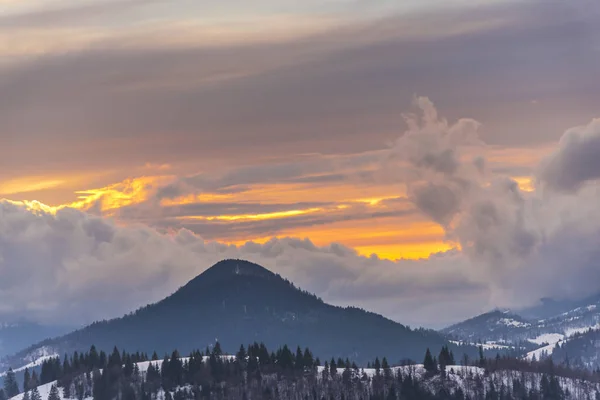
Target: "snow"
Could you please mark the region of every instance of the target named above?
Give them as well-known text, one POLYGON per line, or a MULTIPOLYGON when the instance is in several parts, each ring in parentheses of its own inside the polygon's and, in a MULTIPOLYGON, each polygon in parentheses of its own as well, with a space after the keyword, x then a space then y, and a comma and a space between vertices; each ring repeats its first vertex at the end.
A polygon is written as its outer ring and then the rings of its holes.
POLYGON ((543 334, 533 339, 528 339, 528 341, 538 344, 548 343, 548 344, 526 354, 525 358, 532 361, 534 354, 537 361, 545 355, 551 355, 555 346, 558 344, 562 344, 575 334, 587 332, 590 329, 600 329, 600 324, 596 324, 598 325, 566 329, 564 334, 553 333, 543 334))
MULTIPOLYGON (((59 357, 59 355, 57 354, 51 354, 47 355, 44 355, 25 365, 15 369, 13 369, 14 372, 18 372, 26 369, 29 368, 29 369, 42 365, 43 362, 50 359, 59 357)), ((0 377, 5 376, 7 372, 0 373, 0 377)))
MULTIPOLYGON (((52 386, 57 384, 57 381, 54 381, 37 387, 38 390, 42 399, 42 400, 46 400, 48 397, 52 386)), ((21 393, 9 399, 10 400, 22 400, 25 393, 21 393)), ((62 388, 58 388, 58 391, 61 399, 65 399, 62 388)), ((84 399, 85 400, 92 400, 92 396, 84 399)))
POLYGON ((514 347, 506 345, 500 344, 499 345, 497 341, 492 341, 481 343, 473 343, 462 341, 464 342, 458 341, 454 341, 450 340, 449 342, 460 346, 460 345, 464 345, 481 346, 484 350, 505 349, 511 349, 514 347))
POLYGON ((565 330, 565 335, 568 337, 572 336, 579 333, 584 333, 588 331, 590 329, 595 330, 600 329, 600 323, 597 324, 592 326, 587 326, 575 328, 569 328, 565 330))
POLYGON ((541 335, 540 335, 535 338, 531 339, 528 339, 529 342, 534 343, 540 345, 545 344, 543 343, 553 344, 557 343, 565 338, 565 335, 558 333, 546 333, 541 335))
POLYGON ((503 318, 497 321, 498 326, 499 325, 503 325, 517 327, 528 327, 532 325, 529 323, 521 322, 511 318, 503 318))
MULTIPOLYGON (((545 357, 546 356, 551 355, 556 344, 557 343, 552 343, 554 344, 549 344, 532 351, 528 352, 525 357, 528 360, 533 360, 534 356, 536 360, 540 360, 540 359, 545 357)), ((561 342, 556 342, 559 343, 561 342)))

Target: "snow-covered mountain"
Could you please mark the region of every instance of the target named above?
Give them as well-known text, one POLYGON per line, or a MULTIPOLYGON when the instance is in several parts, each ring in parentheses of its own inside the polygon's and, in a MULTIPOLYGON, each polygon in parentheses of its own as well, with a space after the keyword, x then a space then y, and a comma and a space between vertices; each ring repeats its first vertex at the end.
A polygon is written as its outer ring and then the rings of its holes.
POLYGON ((526 317, 517 312, 497 310, 480 315, 443 329, 441 332, 462 343, 483 344, 485 349, 495 345, 509 346, 529 359, 539 359, 552 355, 554 360, 560 362, 567 361, 589 367, 598 367, 600 358, 600 296, 594 296, 583 300, 559 302, 546 300, 542 306, 521 311, 526 317), (558 314, 549 314, 553 311, 558 311, 558 314))
POLYGON ((472 318, 446 328, 441 331, 454 338, 475 343, 488 343, 492 342, 496 343, 509 342, 513 343, 528 337, 533 323, 526 319, 508 311, 495 310, 472 318))

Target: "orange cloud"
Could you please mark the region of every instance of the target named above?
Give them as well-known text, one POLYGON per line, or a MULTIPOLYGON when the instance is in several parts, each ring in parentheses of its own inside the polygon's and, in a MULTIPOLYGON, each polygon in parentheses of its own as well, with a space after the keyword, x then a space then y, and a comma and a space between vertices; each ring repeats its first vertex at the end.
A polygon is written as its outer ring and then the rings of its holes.
POLYGON ((282 218, 295 216, 318 212, 324 210, 321 208, 309 208, 311 209, 297 210, 291 210, 278 212, 254 214, 228 215, 212 216, 208 217, 202 216, 189 216, 181 217, 178 219, 198 219, 210 221, 232 221, 255 220, 261 220, 282 218))
POLYGON ((535 190, 534 179, 533 177, 527 176, 520 176, 516 177, 512 177, 512 178, 518 185, 520 189, 521 190, 525 192, 532 192, 535 190))
POLYGON ((169 176, 144 176, 142 177, 127 179, 121 182, 101 188, 81 191, 77 191, 79 200, 63 206, 84 210, 88 210, 96 206, 105 214, 110 214, 117 209, 135 204, 139 204, 148 200, 156 188, 174 179, 169 176))

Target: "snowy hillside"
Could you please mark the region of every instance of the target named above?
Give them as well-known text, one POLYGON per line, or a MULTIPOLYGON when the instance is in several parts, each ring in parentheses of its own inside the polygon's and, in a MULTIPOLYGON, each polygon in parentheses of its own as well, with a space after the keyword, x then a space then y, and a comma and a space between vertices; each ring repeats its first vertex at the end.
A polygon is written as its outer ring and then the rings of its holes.
MULTIPOLYGON (((57 381, 53 381, 53 382, 38 386, 38 390, 42 399, 43 400, 47 400, 50 393, 50 391, 53 385, 57 385, 57 381)), ((25 393, 21 393, 9 399, 10 400, 23 400, 24 394, 25 393)), ((64 394, 62 388, 58 388, 59 394, 61 399, 65 399, 64 394)), ((88 397, 84 400, 91 399, 91 397, 88 397)))
MULTIPOLYGON (((452 365, 446 367, 447 374, 444 379, 439 375, 432 376, 428 375, 423 365, 417 365, 392 367, 393 375, 410 376, 422 382, 432 393, 436 393, 443 387, 453 392, 459 389, 467 395, 474 399, 482 398, 481 392, 486 393, 494 386, 496 391, 504 387, 509 392, 514 380, 520 380, 527 390, 533 389, 540 390, 542 385, 543 375, 539 373, 524 373, 520 371, 514 371, 506 370, 487 373, 484 368, 472 366, 452 365), (480 381, 483 385, 478 387, 476 383, 480 381)), ((600 393, 600 385, 595 383, 587 382, 577 379, 558 377, 558 381, 563 390, 571 395, 571 399, 584 399, 588 393, 600 393)), ((372 368, 365 368, 359 370, 358 374, 367 376, 372 379, 378 373, 372 368)), ((337 368, 337 373, 341 376, 344 372, 344 368, 337 368)), ((325 367, 319 367, 318 371, 321 375, 325 367)))
POLYGON ((495 311, 478 316, 441 330, 456 342, 464 343, 481 344, 485 350, 496 349, 500 351, 514 349, 529 360, 543 358, 553 354, 556 348, 563 346, 575 337, 580 341, 585 341, 581 337, 586 335, 590 337, 585 346, 587 352, 592 352, 593 354, 582 353, 581 351, 571 352, 568 356, 579 365, 594 368, 598 366, 598 362, 593 360, 600 360, 600 351, 591 338, 594 332, 600 330, 600 298, 596 296, 579 304, 575 304, 574 308, 546 318, 534 318, 530 311, 531 318, 526 318, 507 311, 495 311), (586 303, 593 300, 593 303, 586 303))
MULTIPOLYGON (((358 368, 352 369, 336 368, 337 376, 344 380, 346 375, 351 381, 359 380, 370 385, 376 385, 377 379, 383 379, 387 372, 394 379, 404 380, 409 379, 419 382, 423 388, 433 394, 442 392, 453 393, 460 393, 473 399, 481 399, 491 392, 509 394, 517 397, 517 391, 520 385, 527 394, 530 390, 543 391, 547 377, 539 373, 504 370, 488 372, 483 368, 472 366, 451 365, 446 367, 446 373, 444 377, 438 374, 431 374, 426 371, 423 365, 393 366, 386 372, 382 369, 368 368, 358 368)), ((564 394, 564 399, 582 399, 600 392, 600 384, 578 379, 557 377, 556 380, 564 394)), ((157 400, 164 400, 168 398, 177 398, 177 393, 187 393, 191 396, 193 389, 191 385, 179 385, 167 394, 160 388, 152 399, 157 400)), ((316 369, 316 378, 322 383, 326 378, 331 386, 336 381, 331 376, 331 370, 322 366, 316 369)), ((143 381, 150 364, 159 369, 163 361, 147 361, 136 364, 143 381)), ((42 400, 47 400, 53 385, 58 385, 57 380, 37 387, 42 400)), ((61 400, 68 400, 63 391, 60 387, 58 392, 61 400)), ((232 362, 236 359, 232 356, 224 356, 220 359, 232 362)), ((22 393, 8 400, 23 400, 24 394, 22 393)), ((275 376, 265 375, 262 379, 266 381, 272 380, 275 376)), ((91 400, 93 396, 84 396, 82 400, 91 400)), ((180 358, 181 363, 187 362, 189 358, 180 358)), ((208 361, 206 356, 204 362, 208 361)))

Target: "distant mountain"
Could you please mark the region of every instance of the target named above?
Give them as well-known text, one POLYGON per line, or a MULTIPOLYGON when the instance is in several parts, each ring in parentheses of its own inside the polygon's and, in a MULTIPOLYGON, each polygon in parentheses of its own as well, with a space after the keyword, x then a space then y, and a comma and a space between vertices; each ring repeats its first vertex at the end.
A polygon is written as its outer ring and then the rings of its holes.
POLYGON ((481 343, 488 346, 501 345, 519 349, 524 357, 537 359, 552 356, 555 362, 564 362, 592 368, 600 367, 600 296, 597 295, 576 301, 570 300, 560 301, 545 299, 540 306, 522 310, 528 318, 510 311, 492 311, 451 326, 440 331, 452 339, 467 343, 481 343))
POLYGON ((475 343, 482 342, 499 342, 508 341, 512 342, 529 336, 532 323, 521 317, 508 311, 495 310, 490 312, 477 316, 446 328, 442 329, 441 332, 455 338, 475 343))
MULTIPOLYGON (((296 288, 292 283, 256 264, 240 260, 226 260, 218 263, 160 302, 147 306, 121 318, 99 322, 56 339, 47 340, 20 352, 9 361, 15 366, 24 358, 43 349, 45 354, 53 352, 59 354, 76 350, 87 350, 93 343, 100 349, 111 350, 114 346, 131 351, 157 352, 161 355, 177 348, 185 354, 199 346, 209 346, 218 340, 226 351, 236 352, 240 343, 263 342, 270 348, 285 345, 308 347, 321 357, 347 357, 358 362, 366 361, 384 355, 391 361, 406 359, 421 360, 427 347, 437 352, 448 341, 436 331, 421 329, 414 330, 376 314, 352 307, 342 308, 326 304, 314 295, 296 288)), ((451 346, 458 355, 469 349, 461 349, 451 346)))
POLYGON ((568 299, 558 300, 550 298, 543 298, 540 300, 540 304, 532 307, 516 310, 518 314, 526 318, 533 319, 548 319, 581 307, 586 307, 590 305, 600 305, 600 293, 594 295, 581 299, 572 300, 568 299))
POLYGON ((73 329, 73 327, 59 326, 47 326, 34 323, 16 320, 8 317, 4 317, 0 316, 0 358, 16 352, 33 343, 49 338, 64 334, 73 329))

